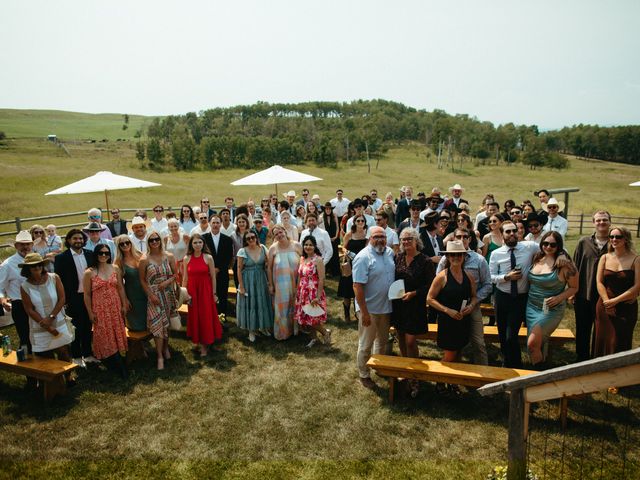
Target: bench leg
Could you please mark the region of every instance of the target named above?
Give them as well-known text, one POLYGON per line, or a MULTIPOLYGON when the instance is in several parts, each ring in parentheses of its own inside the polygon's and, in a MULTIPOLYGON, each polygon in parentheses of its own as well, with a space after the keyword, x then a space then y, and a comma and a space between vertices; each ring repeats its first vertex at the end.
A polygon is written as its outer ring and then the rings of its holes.
POLYGON ((41 381, 43 385, 43 396, 45 402, 50 402, 55 396, 64 394, 66 391, 66 381, 64 376, 59 376, 49 381, 41 381))
POLYGON ((562 429, 565 430, 567 425, 568 403, 568 398, 563 396, 560 400, 559 416, 560 418, 562 429))
POLYGON ((135 361, 141 359, 145 358, 145 354, 144 345, 143 341, 129 340, 128 350, 126 356, 126 362, 128 366, 135 361))
POLYGON ((389 401, 390 403, 394 403, 395 396, 396 378, 394 377, 390 377, 389 380, 389 401))

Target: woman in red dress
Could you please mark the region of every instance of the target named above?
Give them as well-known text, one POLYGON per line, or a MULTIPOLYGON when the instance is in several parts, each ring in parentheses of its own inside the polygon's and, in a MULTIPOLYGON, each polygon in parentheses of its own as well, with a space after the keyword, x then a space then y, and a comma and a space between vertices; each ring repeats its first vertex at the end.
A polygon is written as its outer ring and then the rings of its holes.
POLYGON ((93 353, 96 358, 103 361, 107 367, 118 372, 124 379, 128 376, 125 364, 121 354, 126 353, 128 344, 125 323, 126 308, 129 304, 126 298, 124 290, 121 271, 118 266, 112 264, 111 253, 108 245, 99 244, 95 247, 93 264, 86 270, 83 278, 84 300, 89 318, 93 325, 93 353))
POLYGON ((323 326, 327 319, 326 304, 326 296, 324 290, 325 269, 322 257, 314 237, 310 235, 303 239, 303 250, 298 271, 298 283, 295 303, 294 320, 303 328, 311 331, 312 338, 307 346, 312 347, 317 341, 316 332, 321 333, 325 345, 329 345, 331 341, 331 331, 323 326), (311 316, 302 309, 308 304, 322 309, 322 314, 315 316, 311 316))
POLYGON ((216 277, 214 261, 200 234, 194 234, 189 241, 187 252, 183 265, 183 277, 182 286, 186 287, 191 300, 188 311, 187 328, 187 336, 196 344, 200 344, 200 356, 205 358, 209 346, 216 340, 222 338, 222 328, 216 308, 216 277))

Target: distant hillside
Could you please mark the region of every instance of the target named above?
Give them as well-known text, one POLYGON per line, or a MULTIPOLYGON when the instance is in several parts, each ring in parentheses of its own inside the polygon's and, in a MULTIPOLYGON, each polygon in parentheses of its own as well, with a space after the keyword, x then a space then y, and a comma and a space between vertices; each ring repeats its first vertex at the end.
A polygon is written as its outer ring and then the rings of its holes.
POLYGON ((124 114, 94 114, 49 110, 0 109, 0 129, 9 137, 21 138, 44 137, 52 133, 65 140, 84 140, 91 139, 100 140, 104 138, 111 140, 122 139, 133 139, 136 131, 144 127, 153 118, 139 115, 129 115, 128 129, 123 130, 124 120, 124 114))

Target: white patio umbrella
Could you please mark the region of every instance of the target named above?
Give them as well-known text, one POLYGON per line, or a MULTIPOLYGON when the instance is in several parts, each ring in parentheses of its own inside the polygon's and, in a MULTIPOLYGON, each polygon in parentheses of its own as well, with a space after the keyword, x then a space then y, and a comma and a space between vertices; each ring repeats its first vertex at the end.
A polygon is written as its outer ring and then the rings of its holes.
POLYGON ((156 183, 115 174, 105 171, 100 171, 94 175, 49 192, 44 195, 74 194, 99 192, 104 191, 107 211, 109 215, 108 195, 108 191, 115 190, 137 188, 146 188, 150 187, 161 186, 161 184, 156 183))
POLYGON ((237 186, 250 185, 275 185, 276 193, 278 193, 278 184, 289 183, 303 183, 322 180, 321 178, 306 174, 282 167, 278 165, 275 165, 266 169, 242 178, 231 183, 231 185, 237 186))
POLYGON ((628 185, 630 186, 640 186, 640 181, 636 181, 638 182, 634 182, 630 184, 628 185))

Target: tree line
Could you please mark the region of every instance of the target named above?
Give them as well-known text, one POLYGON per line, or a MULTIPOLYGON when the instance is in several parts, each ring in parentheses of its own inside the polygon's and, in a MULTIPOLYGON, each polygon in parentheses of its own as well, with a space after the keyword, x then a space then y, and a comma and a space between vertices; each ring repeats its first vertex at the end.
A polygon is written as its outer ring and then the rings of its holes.
POLYGON ((581 125, 543 133, 534 125, 495 124, 462 114, 451 115, 441 110, 425 111, 406 106, 401 103, 383 100, 359 100, 351 102, 309 102, 290 104, 259 102, 255 104, 213 109, 153 119, 147 127, 137 132, 136 155, 142 166, 160 170, 169 166, 178 170, 265 167, 275 164, 286 165, 312 161, 318 165, 336 167, 342 162, 352 163, 364 159, 379 158, 392 146, 410 142, 424 143, 426 155, 436 157, 445 165, 468 159, 480 164, 492 164, 521 162, 532 167, 567 168, 568 162, 563 153, 639 164, 640 127, 594 127, 581 125))

